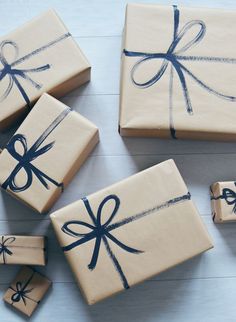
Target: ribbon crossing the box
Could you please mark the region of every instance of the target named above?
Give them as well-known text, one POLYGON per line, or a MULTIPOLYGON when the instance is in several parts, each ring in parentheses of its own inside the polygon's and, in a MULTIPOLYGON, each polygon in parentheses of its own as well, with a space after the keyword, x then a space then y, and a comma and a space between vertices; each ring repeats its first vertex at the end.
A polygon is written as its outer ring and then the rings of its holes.
POLYGON ((234 58, 195 56, 189 56, 181 55, 186 51, 199 43, 204 37, 206 30, 206 26, 204 22, 200 20, 192 20, 188 22, 179 31, 179 19, 180 13, 176 5, 173 6, 174 14, 174 24, 173 39, 166 53, 152 53, 131 51, 124 49, 123 51, 125 56, 132 57, 142 57, 134 65, 131 71, 131 77, 132 81, 138 88, 142 88, 144 89, 150 87, 159 81, 165 73, 170 63, 169 93, 169 119, 170 133, 172 138, 177 139, 173 119, 173 85, 174 71, 176 72, 180 82, 185 100, 186 110, 189 115, 193 114, 193 110, 189 92, 185 76, 185 74, 189 76, 198 85, 210 93, 215 95, 220 98, 235 102, 236 98, 235 96, 226 95, 212 88, 202 81, 196 76, 186 67, 181 63, 185 61, 196 61, 215 62, 236 64, 236 59, 234 58), (155 74, 155 75, 145 82, 140 82, 135 79, 135 74, 138 68, 144 63, 153 59, 158 59, 162 61, 161 67, 155 74), (196 35, 181 48, 179 50, 177 47, 180 42, 184 37, 194 27, 199 27, 200 29, 196 35))
POLYGON ((37 301, 27 295, 28 294, 32 292, 33 288, 27 289, 27 288, 33 277, 35 273, 35 271, 34 270, 30 277, 24 285, 21 281, 17 281, 15 287, 15 288, 11 286, 9 288, 15 292, 11 297, 12 302, 11 305, 14 305, 14 303, 17 303, 21 301, 21 299, 26 307, 26 299, 28 299, 38 304, 41 302, 39 301, 37 301))
POLYGON ((38 90, 42 88, 42 85, 34 81, 28 74, 33 73, 37 73, 45 71, 51 68, 51 64, 46 64, 42 66, 33 68, 24 69, 24 68, 20 69, 16 68, 17 65, 24 62, 32 57, 62 41, 72 35, 69 33, 67 33, 54 40, 39 48, 38 48, 22 57, 18 59, 19 50, 18 45, 14 42, 10 40, 5 40, 1 42, 0 47, 0 63, 2 64, 2 68, 0 68, 0 83, 4 78, 8 77, 9 80, 8 85, 5 91, 0 98, 0 102, 6 99, 10 93, 12 89, 14 84, 15 84, 25 101, 27 106, 30 108, 30 99, 27 94, 25 90, 21 84, 19 78, 23 79, 29 83, 38 90), (13 63, 12 61, 11 63, 4 52, 8 46, 13 51, 14 57, 13 63))
POLYGON ((114 266, 119 275, 125 289, 129 289, 129 284, 118 260, 112 250, 108 242, 111 241, 118 246, 129 253, 138 254, 144 252, 126 245, 111 234, 112 231, 118 228, 140 219, 153 213, 172 206, 178 203, 192 199, 190 193, 177 197, 157 206, 132 216, 126 218, 115 223, 111 223, 118 211, 120 206, 120 199, 115 195, 109 195, 103 199, 98 208, 97 212, 97 216, 95 216, 88 199, 84 197, 82 200, 89 216, 93 224, 78 220, 72 220, 64 223, 61 229, 63 232, 75 238, 79 237, 81 238, 66 246, 62 247, 63 251, 66 252, 72 250, 72 249, 88 242, 91 240, 95 239, 95 244, 91 260, 87 267, 92 270, 96 267, 99 255, 101 243, 103 241, 106 250, 113 263, 114 266), (110 201, 114 201, 114 207, 112 213, 104 224, 102 224, 103 208, 110 201), (85 227, 91 231, 87 233, 80 233, 73 229, 73 226, 85 227))
MULTIPOLYGON (((220 200, 225 200, 225 202, 229 205, 233 205, 233 207, 232 212, 236 214, 236 192, 229 188, 223 188, 222 190, 222 194, 218 196, 215 197, 211 188, 211 200, 217 200, 222 199, 220 200)), ((234 183, 236 187, 236 182, 234 182, 234 183)))
POLYGON ((14 237, 9 237, 5 238, 5 236, 2 236, 0 244, 0 255, 2 255, 3 263, 4 264, 6 264, 6 257, 7 255, 12 256, 13 254, 13 252, 8 248, 12 246, 10 245, 17 239, 14 237))
POLYGON ((65 108, 59 115, 40 136, 28 150, 27 140, 25 136, 21 134, 15 134, 11 139, 7 145, 6 148, 9 153, 14 159, 18 161, 17 165, 15 167, 9 176, 2 185, 3 190, 9 189, 14 192, 21 192, 27 189, 31 186, 33 179, 33 173, 45 188, 50 189, 46 181, 50 182, 63 190, 63 183, 59 183, 47 175, 39 169, 34 165, 32 163, 35 159, 49 151, 53 146, 55 142, 52 142, 40 148, 41 145, 54 129, 61 123, 71 110, 70 108, 65 108), (21 185, 17 184, 16 180, 17 174, 23 169, 26 174, 26 182, 21 185), (21 144, 23 150, 23 154, 18 153, 16 150, 16 143, 21 144))

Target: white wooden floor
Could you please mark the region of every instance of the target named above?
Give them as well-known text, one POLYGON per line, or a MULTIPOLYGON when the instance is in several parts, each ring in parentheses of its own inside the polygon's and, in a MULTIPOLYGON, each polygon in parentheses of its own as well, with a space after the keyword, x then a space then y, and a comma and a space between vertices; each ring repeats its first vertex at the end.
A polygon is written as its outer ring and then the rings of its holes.
MULTIPOLYGON (((207 253, 117 296, 91 307, 87 306, 81 296, 69 268, 57 243, 48 216, 44 217, 38 215, 3 193, 0 194, 0 234, 9 233, 35 233, 46 234, 49 239, 49 262, 46 268, 40 270, 53 280, 53 287, 30 321, 85 322, 171 322, 225 322, 236 321, 236 225, 232 224, 217 226, 211 222, 208 187, 212 182, 220 180, 234 180, 236 176, 236 143, 223 143, 179 141, 166 141, 155 139, 122 139, 117 132, 119 89, 119 74, 121 39, 126 0, 49 0, 45 1, 31 0, 0 0, 0 34, 4 34, 41 12, 50 7, 54 7, 62 18, 91 62, 93 69, 91 83, 63 98, 64 102, 98 125, 100 129, 101 141, 92 155, 55 205, 54 210, 147 167, 172 157, 176 162, 200 211, 202 217, 214 240, 215 248, 207 253)), ((180 5, 236 8, 236 2, 232 0, 218 1, 188 0, 173 2, 180 5)), ((3 293, 17 272, 18 267, 0 266, 0 297, 3 293)), ((0 302, 0 322, 24 321, 25 318, 0 302)), ((2 148, 10 136, 10 132, 0 136, 0 145, 2 148)), ((171 4, 171 1, 155 1, 159 3, 171 4)))

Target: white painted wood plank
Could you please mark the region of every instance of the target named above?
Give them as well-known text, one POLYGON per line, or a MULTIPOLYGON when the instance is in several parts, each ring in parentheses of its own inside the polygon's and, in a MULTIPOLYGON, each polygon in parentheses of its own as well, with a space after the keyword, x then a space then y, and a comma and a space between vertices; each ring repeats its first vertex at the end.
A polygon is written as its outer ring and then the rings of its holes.
MULTIPOLYGON (((90 307, 85 304, 76 286, 70 283, 54 284, 48 295, 30 320, 34 322, 51 321, 52 319, 59 322, 69 321, 98 322, 121 322, 125 321, 134 322, 141 322, 145 321, 154 322, 167 322, 171 321, 180 322, 221 322, 225 321, 230 322, 235 322, 235 310, 236 278, 230 278, 228 279, 214 279, 183 281, 155 282, 146 282, 136 287, 95 305, 90 307)), ((1 320, 5 322, 16 322, 25 320, 22 316, 8 307, 2 301, 0 303, 1 320)), ((0 285, 0 297, 6 289, 6 285, 0 285)))

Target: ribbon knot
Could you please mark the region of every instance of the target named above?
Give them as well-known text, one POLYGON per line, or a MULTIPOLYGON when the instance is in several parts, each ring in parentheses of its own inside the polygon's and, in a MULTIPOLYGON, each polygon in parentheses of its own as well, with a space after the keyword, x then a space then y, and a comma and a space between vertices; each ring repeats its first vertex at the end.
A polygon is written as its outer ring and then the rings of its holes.
POLYGON ((66 246, 62 246, 63 251, 69 251, 94 239, 95 241, 93 252, 90 263, 89 262, 88 267, 91 271, 96 267, 102 240, 108 254, 112 261, 115 268, 119 275, 125 289, 129 288, 128 282, 119 262, 112 250, 108 242, 111 241, 125 251, 134 254, 139 254, 144 252, 131 247, 122 242, 111 233, 114 230, 125 225, 161 210, 162 209, 175 205, 177 203, 190 200, 191 196, 188 192, 187 194, 170 200, 164 203, 152 208, 114 223, 112 223, 120 207, 120 199, 115 195, 109 195, 103 199, 98 208, 96 217, 86 197, 82 199, 86 210, 92 222, 92 224, 79 220, 73 220, 65 222, 61 228, 64 233, 73 237, 79 237, 81 238, 66 246), (113 209, 110 215, 103 225, 102 223, 102 216, 104 216, 104 208, 111 200, 114 204, 113 209), (88 229, 88 232, 79 232, 75 230, 82 227, 88 229))
POLYGON ((0 44, 0 61, 3 67, 0 71, 0 81, 1 81, 8 76, 8 83, 7 87, 5 91, 0 98, 0 101, 3 101, 10 93, 12 89, 14 84, 15 84, 20 92, 26 103, 29 108, 30 106, 30 100, 20 82, 18 78, 24 79, 24 80, 28 81, 31 85, 37 89, 41 89, 42 85, 34 81, 28 74, 31 73, 41 72, 49 69, 51 65, 46 64, 39 67, 27 69, 19 69, 14 67, 21 62, 22 62, 22 58, 18 60, 18 56, 19 50, 17 45, 14 41, 6 40, 0 44), (13 52, 14 58, 12 62, 9 62, 4 51, 5 51, 7 47, 10 47, 12 52, 13 52))
POLYGON ((26 289, 26 286, 28 285, 22 285, 22 282, 18 281, 16 284, 16 289, 14 291, 16 292, 12 295, 11 300, 14 302, 20 302, 22 300, 26 306, 26 298, 30 299, 29 298, 27 295, 29 293, 33 290, 33 288, 29 289, 26 289))
POLYGON ((9 176, 2 185, 2 188, 6 190, 8 188, 14 192, 21 192, 27 189, 31 186, 33 179, 33 173, 45 188, 49 189, 48 181, 55 185, 63 190, 64 186, 63 183, 59 183, 43 172, 31 163, 36 159, 50 150, 53 146, 55 142, 52 142, 40 148, 41 145, 52 131, 56 128, 67 115, 71 111, 69 107, 68 109, 63 110, 59 115, 49 126, 35 142, 32 146, 28 149, 26 137, 21 134, 15 134, 11 139, 7 145, 6 148, 8 152, 14 159, 18 161, 17 165, 15 167, 9 176), (20 185, 16 182, 17 174, 22 170, 24 170, 26 177, 26 182, 20 185), (16 149, 16 144, 21 145, 23 152, 22 154, 18 153, 16 149))
POLYGON ((174 14, 174 24, 173 39, 166 53, 152 53, 129 51, 124 49, 125 56, 134 57, 142 57, 134 65, 131 70, 131 80, 138 88, 146 88, 150 87, 159 81, 165 73, 170 64, 169 94, 169 120, 171 137, 176 139, 176 131, 174 127, 173 117, 172 112, 173 114, 173 85, 174 71, 175 71, 179 79, 181 85, 186 107, 187 114, 193 114, 193 110, 185 76, 186 74, 195 81, 201 87, 211 93, 221 98, 234 102, 236 101, 236 96, 226 95, 212 88, 202 81, 196 76, 186 67, 180 61, 203 61, 214 62, 229 63, 236 64, 236 59, 232 58, 195 56, 183 56, 182 54, 192 47, 198 44, 203 38, 206 32, 206 26, 204 22, 200 20, 192 20, 185 24, 183 28, 179 31, 179 11, 176 5, 173 6, 174 14), (135 76, 139 67, 144 63, 155 59, 162 61, 161 66, 157 72, 151 78, 146 81, 142 82, 137 81, 135 76), (195 36, 179 49, 177 48, 180 42, 193 27, 199 27, 199 30, 195 36))
POLYGON ((2 239, 0 243, 0 255, 2 255, 3 260, 3 264, 6 264, 6 257, 7 255, 11 256, 13 253, 8 247, 14 242, 16 238, 14 237, 10 237, 4 238, 6 237, 2 236, 2 239))
MULTIPOLYGON (((229 188, 223 188, 222 190, 222 194, 218 196, 215 197, 213 194, 213 191, 211 190, 212 195, 211 199, 213 200, 217 200, 222 199, 220 200, 225 200, 225 202, 229 205, 233 205, 232 213, 236 213, 236 192, 229 188)), ((235 186, 236 186, 236 181, 235 184, 234 182, 235 186)))

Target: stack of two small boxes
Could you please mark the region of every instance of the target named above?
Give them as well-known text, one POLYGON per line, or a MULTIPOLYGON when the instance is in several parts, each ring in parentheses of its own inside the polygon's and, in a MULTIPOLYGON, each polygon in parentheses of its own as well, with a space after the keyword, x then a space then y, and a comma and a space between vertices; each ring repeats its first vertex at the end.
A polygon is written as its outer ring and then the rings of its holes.
MULTIPOLYGON (((235 14, 212 10, 198 10, 173 7, 162 7, 150 5, 128 5, 123 40, 120 118, 120 135, 208 139, 236 139, 236 127, 233 120, 236 112, 234 76, 232 65, 236 63, 236 51, 230 40, 236 37, 235 14), (223 56, 213 57, 212 53, 220 49, 223 56), (220 76, 220 85, 215 81, 220 76)), ((212 243, 184 182, 173 161, 168 160, 78 201, 50 215, 57 237, 88 303, 92 304, 125 289, 213 247, 212 243)), ((50 96, 44 93, 0 155, 0 183, 3 188, 39 212, 44 212, 48 210, 98 141, 98 131, 95 126, 50 96)), ((45 91, 55 95, 61 95, 89 79, 89 65, 65 28, 54 12, 49 12, 9 36, 7 41, 1 43, 2 81, 5 85, 1 102, 2 127, 13 120, 45 91)), ((14 281, 5 298, 9 303, 25 312, 38 298, 31 297, 30 291, 40 289, 42 284, 31 285, 33 273, 28 279, 22 275, 14 281)), ((0 250, 5 264, 12 262, 17 246, 18 236, 3 236, 0 250)), ((28 246, 25 242, 23 246, 25 254, 28 246)), ((223 201, 220 194, 216 199, 223 201)))

